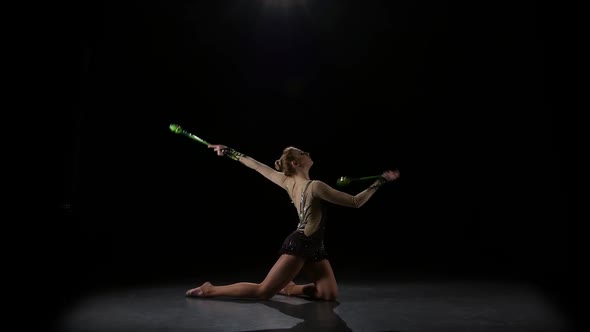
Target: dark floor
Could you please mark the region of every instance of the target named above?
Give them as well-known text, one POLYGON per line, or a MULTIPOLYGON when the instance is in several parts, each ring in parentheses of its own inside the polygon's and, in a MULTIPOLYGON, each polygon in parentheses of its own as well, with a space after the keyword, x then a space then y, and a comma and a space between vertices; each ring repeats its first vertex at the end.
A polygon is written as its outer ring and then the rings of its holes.
MULTIPOLYGON (((424 331, 481 332, 542 331, 553 332, 574 330, 564 313, 545 295, 528 285, 511 282, 502 282, 448 280, 444 281, 421 281, 375 282, 341 281, 339 302, 320 302, 277 295, 268 301, 242 300, 221 298, 213 299, 186 298, 184 294, 187 289, 195 287, 195 283, 182 281, 111 288, 89 294, 71 303, 56 320, 56 330, 65 332, 84 331, 321 331, 424 331)), ((226 283, 219 280, 210 280, 215 284, 226 283)))

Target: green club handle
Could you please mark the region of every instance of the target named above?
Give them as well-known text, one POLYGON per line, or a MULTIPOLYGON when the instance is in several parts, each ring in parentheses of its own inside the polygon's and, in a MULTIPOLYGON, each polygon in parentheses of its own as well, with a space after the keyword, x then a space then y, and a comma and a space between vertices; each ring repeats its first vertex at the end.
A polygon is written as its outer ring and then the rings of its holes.
POLYGON ((169 128, 172 132, 186 136, 192 139, 205 145, 209 145, 211 144, 201 138, 183 129, 180 125, 176 124, 171 124, 170 123, 169 128))
POLYGON ((338 179, 336 183, 340 186, 345 186, 350 184, 350 183, 354 181, 358 181, 375 180, 382 177, 381 175, 374 175, 376 176, 371 176, 355 178, 351 178, 349 177, 343 176, 339 178, 338 179))

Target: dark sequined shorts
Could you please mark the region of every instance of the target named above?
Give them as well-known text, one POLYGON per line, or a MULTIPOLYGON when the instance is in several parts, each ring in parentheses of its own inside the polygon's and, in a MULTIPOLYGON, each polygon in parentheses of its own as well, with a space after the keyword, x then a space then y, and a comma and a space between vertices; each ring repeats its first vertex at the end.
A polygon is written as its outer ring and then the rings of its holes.
POLYGON ((279 254, 286 254, 298 256, 316 262, 328 258, 328 256, 324 246, 324 242, 322 237, 311 236, 311 237, 306 236, 303 232, 298 231, 294 231, 284 241, 279 251, 279 254))

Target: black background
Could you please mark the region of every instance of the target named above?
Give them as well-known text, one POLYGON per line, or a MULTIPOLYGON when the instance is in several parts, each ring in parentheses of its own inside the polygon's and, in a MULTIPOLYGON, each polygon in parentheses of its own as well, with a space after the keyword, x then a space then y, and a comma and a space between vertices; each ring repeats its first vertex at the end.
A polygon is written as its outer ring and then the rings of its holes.
MULTIPOLYGON (((50 281, 49 293, 64 301, 97 287, 193 278, 199 283, 218 275, 230 278, 246 270, 262 278, 276 259, 276 249, 297 224, 296 212, 285 193, 257 173, 227 158, 219 158, 203 145, 168 130, 172 122, 212 143, 226 144, 269 165, 279 158, 282 148, 293 145, 310 152, 314 163, 310 176, 333 185, 339 176, 369 176, 394 167, 401 171, 401 179, 381 189, 361 210, 331 207, 326 243, 337 278, 381 279, 463 277, 521 280, 535 284, 565 303, 566 282, 570 275, 570 233, 564 127, 567 119, 556 110, 547 10, 535 2, 463 4, 420 1, 320 1, 96 1, 45 5, 32 29, 35 37, 25 43, 39 51, 28 53, 34 78, 29 86, 34 95, 30 105, 42 110, 33 118, 44 138, 34 141, 39 150, 35 196, 52 216, 25 223, 35 234, 29 238, 34 250, 32 278, 50 281)), ((342 189, 353 194, 364 189, 364 183, 342 189)))

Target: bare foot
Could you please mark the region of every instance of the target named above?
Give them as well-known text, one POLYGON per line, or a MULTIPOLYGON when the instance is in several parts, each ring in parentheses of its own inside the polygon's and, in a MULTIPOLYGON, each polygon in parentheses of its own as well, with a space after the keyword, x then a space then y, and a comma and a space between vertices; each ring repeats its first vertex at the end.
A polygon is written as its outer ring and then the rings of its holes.
POLYGON ((290 291, 292 286, 296 285, 292 280, 289 284, 279 291, 278 294, 289 296, 290 295, 290 291))
POLYGON ((213 286, 210 282, 206 282, 201 285, 201 286, 191 289, 186 292, 186 296, 191 297, 206 297, 206 291, 209 287, 213 286))

